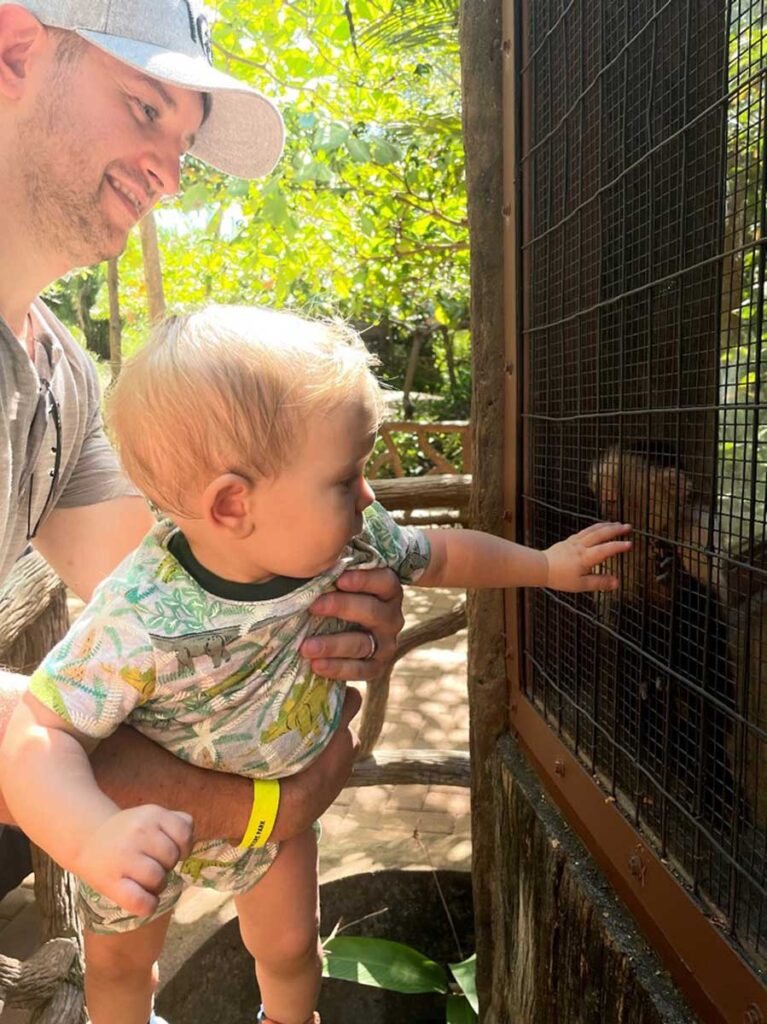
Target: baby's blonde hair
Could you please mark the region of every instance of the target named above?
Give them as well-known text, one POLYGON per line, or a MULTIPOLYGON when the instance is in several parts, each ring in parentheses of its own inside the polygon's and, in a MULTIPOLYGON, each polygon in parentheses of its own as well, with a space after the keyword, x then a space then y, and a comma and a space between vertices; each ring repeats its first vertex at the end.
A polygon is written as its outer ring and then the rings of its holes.
POLYGON ((342 324, 309 320, 289 313, 260 308, 236 306, 210 306, 202 310, 168 319, 157 327, 147 345, 125 365, 107 400, 106 420, 126 472, 138 488, 163 511, 180 516, 193 515, 190 501, 199 496, 211 480, 223 473, 236 471, 249 479, 272 478, 290 464, 304 438, 308 420, 316 412, 329 413, 345 401, 359 397, 369 402, 377 418, 381 411, 380 390, 370 368, 375 362, 356 332, 342 324))

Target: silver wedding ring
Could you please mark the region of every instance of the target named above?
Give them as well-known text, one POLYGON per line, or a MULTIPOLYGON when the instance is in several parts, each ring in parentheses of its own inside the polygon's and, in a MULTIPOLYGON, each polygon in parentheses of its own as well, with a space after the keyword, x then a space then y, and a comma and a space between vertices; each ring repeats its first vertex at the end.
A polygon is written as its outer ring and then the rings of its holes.
POLYGON ((375 636, 372 632, 367 631, 366 634, 370 643, 370 650, 361 660, 371 660, 376 656, 378 649, 378 642, 375 636))

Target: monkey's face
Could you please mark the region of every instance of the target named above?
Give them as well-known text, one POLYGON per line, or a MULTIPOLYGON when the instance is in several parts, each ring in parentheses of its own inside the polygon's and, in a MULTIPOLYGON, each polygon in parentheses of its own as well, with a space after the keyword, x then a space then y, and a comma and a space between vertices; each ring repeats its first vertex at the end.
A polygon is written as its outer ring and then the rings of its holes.
POLYGON ((597 500, 599 517, 608 520, 617 520, 620 512, 619 488, 620 482, 620 462, 617 451, 609 448, 603 455, 592 464, 590 474, 590 487, 597 500))
POLYGON ((616 446, 605 451, 592 465, 590 475, 590 486, 597 500, 599 517, 628 522, 638 531, 643 531, 654 537, 673 541, 674 523, 688 499, 689 484, 685 472, 674 467, 652 465, 646 457, 632 453, 621 453, 616 446))

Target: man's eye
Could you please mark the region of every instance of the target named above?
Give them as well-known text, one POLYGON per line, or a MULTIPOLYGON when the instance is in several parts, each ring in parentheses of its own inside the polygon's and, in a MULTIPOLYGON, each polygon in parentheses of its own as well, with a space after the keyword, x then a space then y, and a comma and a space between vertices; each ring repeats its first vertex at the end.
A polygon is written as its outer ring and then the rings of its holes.
POLYGON ((159 117, 159 111, 152 105, 144 102, 138 98, 134 99, 143 114, 150 123, 154 123, 159 117))

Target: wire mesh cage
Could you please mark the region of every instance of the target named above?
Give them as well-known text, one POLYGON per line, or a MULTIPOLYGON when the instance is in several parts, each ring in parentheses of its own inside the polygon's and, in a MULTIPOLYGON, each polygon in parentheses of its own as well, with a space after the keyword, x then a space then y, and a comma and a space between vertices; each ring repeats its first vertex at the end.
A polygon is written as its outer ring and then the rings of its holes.
POLYGON ((634 549, 617 564, 621 591, 598 598, 531 591, 524 608, 523 691, 701 903, 761 967, 767 952, 767 371, 762 369, 767 225, 767 0, 530 0, 522 5, 520 89, 521 341, 524 363, 522 504, 527 542, 543 547, 599 517, 633 523, 634 549))

